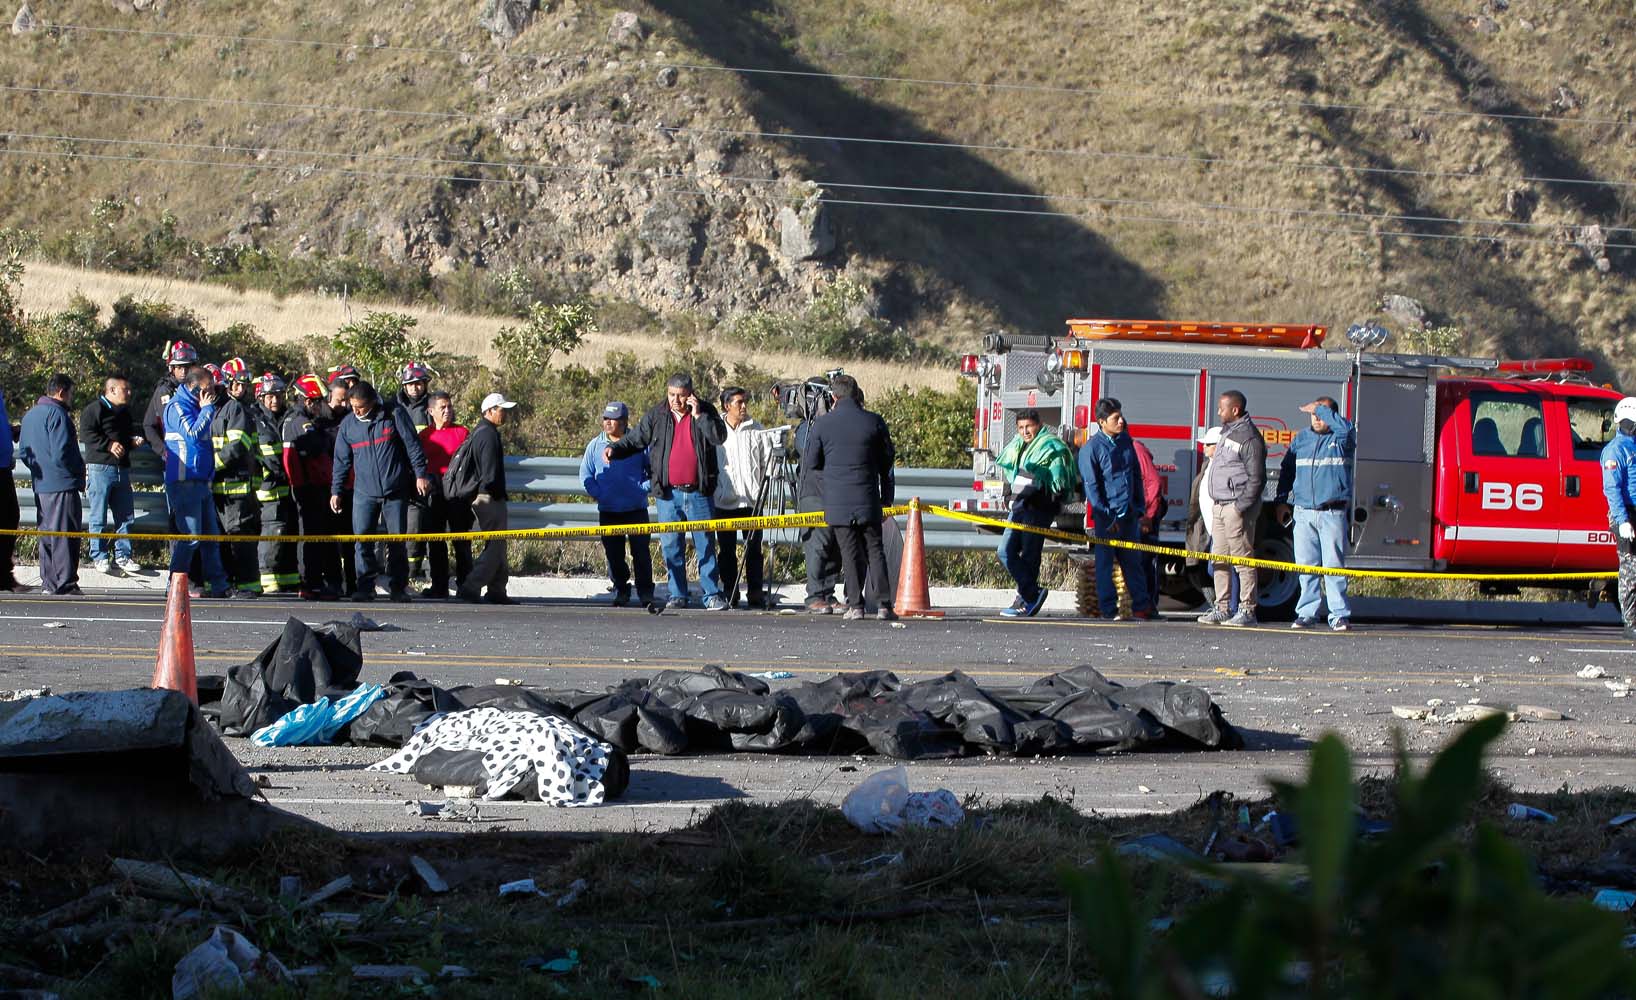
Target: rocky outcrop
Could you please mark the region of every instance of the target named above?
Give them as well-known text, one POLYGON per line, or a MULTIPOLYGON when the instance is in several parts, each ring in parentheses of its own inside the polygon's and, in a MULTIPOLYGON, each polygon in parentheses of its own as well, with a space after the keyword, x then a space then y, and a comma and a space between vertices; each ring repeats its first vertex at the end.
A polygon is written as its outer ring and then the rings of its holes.
POLYGON ((1420 302, 1410 297, 1398 294, 1388 294, 1382 301, 1382 311, 1406 329, 1417 330, 1423 329, 1426 324, 1426 309, 1420 302))
POLYGON ((26 2, 20 8, 15 16, 10 28, 12 35, 24 35, 39 30, 40 23, 26 2))
POLYGON ((636 14, 628 11, 622 11, 614 15, 608 33, 608 41, 617 48, 634 49, 640 46, 647 33, 646 28, 636 14))
POLYGON ((1599 273, 1606 274, 1611 271, 1611 262, 1607 254, 1607 240, 1605 230, 1598 223, 1572 228, 1572 240, 1586 255, 1599 273))
POLYGON ((797 206, 786 206, 780 209, 778 216, 780 252, 787 261, 798 262, 819 259, 834 251, 836 242, 818 190, 814 190, 797 206))
POLYGON ((478 21, 478 26, 488 31, 497 43, 508 42, 520 35, 531 23, 538 5, 537 0, 487 0, 478 21))

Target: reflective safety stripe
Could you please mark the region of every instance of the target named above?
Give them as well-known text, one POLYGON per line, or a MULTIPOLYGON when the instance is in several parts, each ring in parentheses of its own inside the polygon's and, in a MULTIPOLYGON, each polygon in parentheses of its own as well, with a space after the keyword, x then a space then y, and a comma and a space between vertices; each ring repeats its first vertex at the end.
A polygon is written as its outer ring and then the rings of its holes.
POLYGON ((301 581, 299 573, 275 574, 263 573, 260 578, 260 584, 264 591, 286 587, 294 587, 299 585, 301 581))
POLYGON ((1327 457, 1325 458, 1298 458, 1294 461, 1296 466, 1316 467, 1319 466, 1346 466, 1347 460, 1341 457, 1327 457))
POLYGON ((226 496, 247 495, 252 492, 252 484, 248 481, 217 481, 212 484, 212 491, 217 494, 226 496))
POLYGON ((266 502, 271 502, 291 496, 288 485, 284 486, 278 486, 271 489, 257 489, 256 496, 259 501, 266 502))

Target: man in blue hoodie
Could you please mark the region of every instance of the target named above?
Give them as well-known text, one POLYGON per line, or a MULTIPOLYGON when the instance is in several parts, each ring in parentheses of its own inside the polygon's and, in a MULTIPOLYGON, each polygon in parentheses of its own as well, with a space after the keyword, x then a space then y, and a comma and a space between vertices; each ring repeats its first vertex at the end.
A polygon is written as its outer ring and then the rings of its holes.
MULTIPOLYGON (((1299 409, 1309 416, 1310 426, 1297 433, 1281 463, 1276 500, 1280 522, 1289 524, 1293 504, 1294 559, 1298 564, 1342 568, 1348 541, 1349 510, 1352 496, 1352 469, 1355 446, 1354 425, 1339 414, 1337 401, 1325 395, 1299 409)), ((1346 576, 1302 573, 1299 577, 1300 591, 1293 628, 1302 630, 1316 625, 1321 608, 1320 579, 1327 596, 1329 625, 1333 631, 1344 632, 1350 628, 1346 576)))
MULTIPOLYGON (((1118 399, 1105 397, 1096 404, 1097 431, 1079 451, 1078 464, 1086 499, 1088 527, 1096 538, 1139 542, 1141 517, 1145 514, 1140 467, 1118 399)), ((1141 552, 1105 545, 1094 546, 1096 582, 1101 616, 1105 619, 1117 618, 1119 600, 1112 569, 1117 561, 1132 599, 1134 618, 1151 619, 1154 613, 1141 552)))
MULTIPOLYGON (((401 407, 384 407, 373 385, 360 380, 347 391, 350 410, 337 428, 332 469, 331 511, 342 513, 342 495, 350 473, 352 477, 352 534, 376 534, 384 521, 387 534, 407 533, 407 509, 412 491, 425 498, 430 488, 425 457, 410 415, 401 407)), ((357 587, 351 598, 355 601, 373 601, 376 582, 382 570, 375 543, 357 542, 357 587)), ((387 566, 390 600, 401 603, 409 602, 406 542, 402 541, 387 542, 387 566)))
MULTIPOLYGON (((44 394, 23 418, 18 450, 21 459, 31 472, 40 530, 76 532, 83 531, 83 512, 79 496, 86 484, 85 464, 79 449, 74 417, 69 408, 74 382, 67 374, 57 373, 48 380, 44 394)), ((48 595, 79 596, 78 573, 79 539, 41 535, 38 546, 42 588, 48 595)))
MULTIPOLYGON (((164 481, 168 505, 179 534, 190 536, 221 534, 211 488, 215 470, 211 426, 221 394, 212 372, 194 365, 186 373, 162 411, 165 455, 164 481)), ((201 588, 197 596, 239 599, 254 598, 255 594, 229 587, 217 541, 196 542, 188 540, 175 542, 171 552, 170 573, 187 573, 197 549, 210 589, 201 588)))
MULTIPOLYGON (((615 401, 607 404, 601 415, 603 431, 587 445, 580 467, 580 477, 587 494, 597 501, 600 525, 648 524, 648 495, 651 484, 651 474, 647 450, 609 461, 604 452, 628 432, 629 409, 626 403, 615 401)), ((614 586, 613 607, 624 607, 630 604, 633 579, 638 603, 645 607, 653 603, 654 592, 649 534, 622 535, 601 538, 608 564, 610 583, 614 586), (626 562, 625 551, 628 545, 631 560, 626 562)))
MULTIPOLYGON (((0 529, 17 530, 20 525, 20 511, 17 499, 13 471, 14 461, 14 441, 3 389, 0 389, 0 529)), ((13 557, 17 536, 0 534, 0 592, 25 592, 29 588, 15 580, 13 557)))

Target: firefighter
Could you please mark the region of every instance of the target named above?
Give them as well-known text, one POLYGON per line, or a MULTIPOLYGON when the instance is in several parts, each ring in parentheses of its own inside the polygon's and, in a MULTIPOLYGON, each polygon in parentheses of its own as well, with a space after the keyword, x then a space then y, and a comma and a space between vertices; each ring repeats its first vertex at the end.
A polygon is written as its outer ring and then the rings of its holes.
MULTIPOLYGON (((257 382, 255 388, 259 404, 254 409, 259 456, 262 469, 262 484, 255 494, 260 507, 262 534, 266 536, 282 536, 298 534, 298 516, 283 462, 283 424, 287 416, 285 402, 286 382, 276 374, 267 372, 257 382)), ((262 593, 295 592, 301 583, 295 543, 262 541, 257 547, 262 593)))
POLYGON ((185 342, 179 341, 167 344, 163 357, 168 367, 167 374, 160 379, 151 393, 143 421, 143 435, 148 445, 163 462, 166 452, 164 433, 164 410, 177 388, 185 378, 189 367, 197 362, 198 352, 193 346, 185 342))
MULTIPOLYGON (((343 363, 327 369, 328 396, 320 409, 320 423, 332 446, 341 424, 351 411, 347 398, 350 389, 362 379, 354 365, 343 363)), ((346 594, 355 592, 357 569, 355 546, 344 543, 339 549, 346 594)), ((338 523, 341 534, 350 532, 353 493, 350 475, 341 494, 342 510, 338 523)))
MULTIPOLYGON (((262 482, 261 460, 252 388, 253 379, 243 359, 234 357, 220 366, 221 377, 227 384, 228 395, 216 411, 211 426, 215 463, 215 477, 212 488, 222 534, 257 537, 261 528, 260 506, 255 495, 262 482)), ((224 567, 230 584, 236 589, 256 593, 262 590, 255 541, 229 543, 221 547, 224 567)))
MULTIPOLYGON (((393 400, 393 405, 404 410, 417 435, 426 430, 430 423, 428 411, 430 368, 422 362, 409 362, 399 371, 401 387, 393 400)), ((417 496, 412 498, 407 513, 407 531, 413 535, 423 532, 430 508, 430 496, 417 496)), ((410 541, 407 547, 410 579, 415 579, 423 576, 427 547, 425 541, 410 541)))
POLYGON ((1625 397, 1616 404, 1614 414, 1618 432, 1602 451, 1600 457, 1603 470, 1603 491, 1608 503, 1610 526, 1616 534, 1615 544, 1618 552, 1618 600, 1624 632, 1628 638, 1636 639, 1636 528, 1632 525, 1636 514, 1636 397, 1625 397))
MULTIPOLYGON (((330 510, 329 497, 334 434, 326 430, 324 422, 324 388, 317 375, 307 373, 296 380, 295 389, 301 405, 285 418, 282 427, 282 464, 300 525, 299 533, 305 535, 344 534, 341 519, 330 510)), ((339 542, 308 542, 301 543, 299 561, 301 578, 299 595, 304 600, 339 600, 344 583, 339 542)))

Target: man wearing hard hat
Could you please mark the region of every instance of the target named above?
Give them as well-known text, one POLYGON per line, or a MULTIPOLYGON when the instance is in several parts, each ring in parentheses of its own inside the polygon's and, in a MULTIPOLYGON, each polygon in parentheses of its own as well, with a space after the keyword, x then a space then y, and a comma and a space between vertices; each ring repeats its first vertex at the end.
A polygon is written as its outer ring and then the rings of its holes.
POLYGON ((1632 519, 1636 512, 1636 397, 1625 397, 1616 404, 1614 414, 1618 432, 1601 453, 1603 491, 1609 506, 1609 522, 1616 535, 1615 543, 1618 551, 1618 601, 1625 635, 1636 640, 1636 529, 1632 519))

